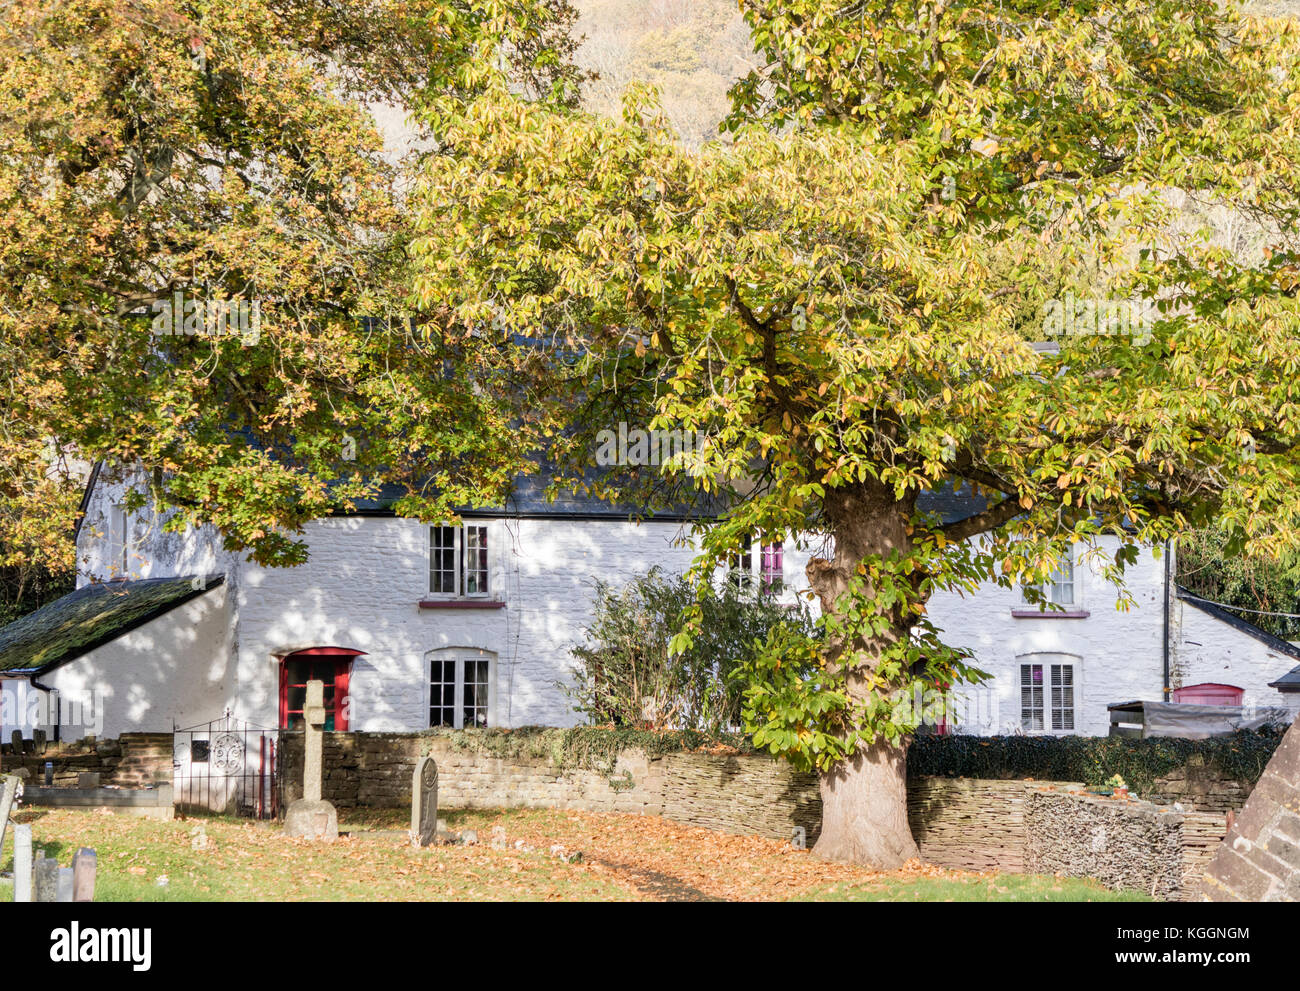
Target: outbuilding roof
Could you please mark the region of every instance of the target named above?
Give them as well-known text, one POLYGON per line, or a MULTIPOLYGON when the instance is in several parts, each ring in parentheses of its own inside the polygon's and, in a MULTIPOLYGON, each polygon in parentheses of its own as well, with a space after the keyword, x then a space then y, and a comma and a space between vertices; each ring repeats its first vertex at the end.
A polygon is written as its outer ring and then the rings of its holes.
POLYGON ((224 582, 223 575, 189 576, 89 584, 20 618, 0 629, 0 674, 39 674, 79 657, 129 632, 224 582))

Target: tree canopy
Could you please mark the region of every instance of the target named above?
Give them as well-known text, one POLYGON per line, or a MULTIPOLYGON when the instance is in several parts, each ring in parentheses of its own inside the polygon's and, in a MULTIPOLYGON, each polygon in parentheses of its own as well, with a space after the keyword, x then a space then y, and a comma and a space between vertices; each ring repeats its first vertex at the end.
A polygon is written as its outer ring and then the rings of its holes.
MULTIPOLYGON (((672 460, 662 475, 722 498, 728 514, 703 529, 702 576, 753 535, 795 532, 826 544, 807 572, 823 612, 823 640, 776 636, 756 672, 749 713, 756 740, 823 771, 828 854, 894 863, 910 849, 899 804, 902 746, 918 721, 911 693, 980 677, 925 619, 926 601, 936 590, 1043 581, 1069 545, 1114 536, 1121 548, 1101 569, 1117 582, 1140 547, 1212 517, 1236 529, 1252 552, 1269 555, 1297 545, 1300 386, 1296 382, 1296 34, 1290 23, 1255 23, 1216 3, 771 3, 744 4, 765 68, 736 86, 732 142, 683 151, 645 92, 630 92, 620 121, 520 99, 499 79, 470 100, 442 99, 431 112, 458 155, 430 161, 418 187, 417 302, 475 340, 495 340, 479 379, 548 409, 536 435, 549 454, 582 474, 595 432, 625 420, 704 433, 702 449, 672 460), (1259 257, 1243 257, 1179 222, 1183 198, 1231 205, 1267 242, 1259 257), (919 494, 955 486, 984 500, 982 512, 948 523, 917 510, 919 494), (846 814, 866 762, 893 777, 874 813, 846 814), (813 680, 795 673, 811 655, 822 668, 813 680)), ((644 489, 643 475, 609 472, 593 486, 612 494, 644 489)))
POLYGON ((478 83, 467 71, 490 45, 517 94, 571 104, 582 75, 571 66, 573 11, 564 0, 504 0, 487 4, 428 0, 343 4, 301 0, 73 0, 57 3, 19 0, 0 9, 0 368, 7 387, 0 403, 0 565, 33 559, 68 566, 76 480, 51 470, 50 450, 142 468, 153 481, 151 496, 176 526, 215 523, 231 546, 278 564, 302 560, 299 526, 388 481, 406 494, 409 511, 491 498, 514 473, 508 426, 443 369, 444 356, 405 314, 404 174, 417 156, 447 152, 427 130, 406 160, 384 144, 374 113, 410 114, 443 93, 472 93, 478 83))
POLYGON ((617 120, 584 114, 575 98, 573 11, 563 0, 381 3, 75 0, 61 5, 19 0, 0 12, 0 363, 9 387, 0 403, 0 538, 29 558, 74 511, 53 461, 64 452, 143 467, 172 526, 209 523, 262 562, 302 561, 301 524, 391 482, 397 512, 434 519, 456 506, 499 502, 514 473, 545 461, 561 484, 650 505, 699 499, 725 511, 701 524, 700 579, 750 540, 794 533, 818 546, 806 576, 823 614, 817 635, 779 627, 752 663, 746 713, 756 740, 822 772, 825 855, 894 865, 914 852, 903 804, 904 748, 920 717, 912 695, 981 677, 925 615, 935 591, 1041 582, 1072 543, 1118 540, 1101 571, 1118 582, 1139 548, 1215 520, 1244 551, 1274 557, 1300 548, 1296 194, 1300 66, 1293 23, 1252 19, 1211 0, 743 2, 761 67, 735 85, 728 141, 684 149, 646 89, 632 88, 617 120), (657 466, 592 471, 598 435, 623 423, 702 434, 706 442, 657 466), (421 141, 404 162, 386 150, 371 108, 379 103, 415 115, 421 141), (1245 254, 1187 219, 1187 202, 1232 212, 1259 248, 1245 254), (980 504, 959 521, 924 512, 921 495, 957 488, 980 504), (224 300, 236 303, 238 333, 221 332, 224 300))

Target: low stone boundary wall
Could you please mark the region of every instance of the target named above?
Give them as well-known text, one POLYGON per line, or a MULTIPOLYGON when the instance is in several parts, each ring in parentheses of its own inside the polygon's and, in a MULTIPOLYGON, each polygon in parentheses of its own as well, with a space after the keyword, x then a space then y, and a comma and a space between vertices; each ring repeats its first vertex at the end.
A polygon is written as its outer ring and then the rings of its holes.
POLYGON ((1121 799, 1027 786, 1024 809, 1025 871, 1032 873, 1094 878, 1111 888, 1139 890, 1165 900, 1189 900, 1196 882, 1226 829, 1224 818, 1214 813, 1185 812, 1135 799, 1121 799))
POLYGON ((1077 877, 1092 877, 1113 888, 1136 889, 1164 899, 1180 892, 1183 880, 1181 838, 1182 814, 1146 802, 1051 792, 1036 791, 1028 793, 1025 814, 1026 838, 1026 865, 1029 872, 1077 877))
MULTIPOLYGON (((557 808, 664 816, 689 825, 789 839, 794 825, 804 826, 811 844, 819 832, 821 805, 816 777, 795 772, 788 764, 757 754, 725 755, 679 753, 650 757, 635 748, 620 753, 611 774, 584 768, 562 768, 546 758, 498 757, 456 747, 449 739, 433 734, 348 733, 324 733, 322 796, 339 807, 405 807, 411 802, 411 776, 417 759, 428 752, 439 765, 439 805, 450 808, 557 808)), ((300 796, 303 755, 302 733, 281 733, 279 774, 282 808, 300 796)))
POLYGON ((30 784, 40 786, 44 780, 44 769, 47 762, 53 765, 55 787, 75 787, 82 773, 98 773, 102 785, 113 785, 123 788, 138 788, 172 783, 173 737, 171 733, 125 733, 116 739, 95 740, 91 739, 61 743, 47 743, 44 753, 4 753, 0 758, 0 769, 5 773, 20 773, 30 784))
POLYGON ((1156 779, 1152 788, 1143 793, 1144 797, 1166 803, 1178 802, 1186 808, 1208 813, 1213 812, 1220 813, 1220 822, 1227 812, 1241 808, 1250 794, 1252 785, 1249 781, 1238 780, 1225 775, 1199 755, 1191 755, 1185 766, 1156 779))
POLYGON ((923 858, 941 866, 961 870, 1023 872, 1025 836, 1024 810, 1027 791, 1024 781, 924 777, 908 780, 908 808, 909 822, 923 858))
POLYGON ((751 833, 789 840, 794 826, 803 826, 810 846, 819 835, 822 808, 817 776, 796 772, 785 762, 763 755, 718 756, 706 754, 671 754, 661 759, 664 766, 664 803, 660 814, 675 821, 733 833, 751 833))
MULTIPOLYGON (((552 808, 657 815, 690 825, 788 840, 794 826, 803 826, 811 845, 820 829, 821 802, 816 778, 762 753, 672 752, 653 757, 636 748, 621 751, 611 772, 558 766, 558 756, 498 756, 461 745, 444 733, 394 734, 350 732, 323 734, 324 797, 340 807, 407 807, 411 799, 411 777, 416 761, 427 752, 438 762, 440 805, 449 808, 552 808)), ((1166 897, 1184 897, 1213 854, 1226 826, 1220 813, 1177 812, 1136 800, 1121 801, 1084 795, 1082 784, 917 776, 908 781, 908 817, 923 859, 940 866, 960 870, 1053 873, 1095 877, 1112 886, 1137 888, 1166 897), (1102 849, 1092 850, 1099 828, 1105 838, 1102 849)), ((282 732, 279 754, 282 808, 300 796, 303 734, 282 732)))

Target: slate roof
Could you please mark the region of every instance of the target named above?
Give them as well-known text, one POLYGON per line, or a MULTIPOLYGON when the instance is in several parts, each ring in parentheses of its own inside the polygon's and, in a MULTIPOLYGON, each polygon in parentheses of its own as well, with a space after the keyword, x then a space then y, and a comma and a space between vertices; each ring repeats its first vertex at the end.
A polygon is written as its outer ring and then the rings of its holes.
POLYGON ((926 491, 918 496, 916 506, 921 512, 933 512, 938 514, 943 524, 948 525, 968 518, 984 511, 988 508, 987 500, 982 496, 976 495, 966 486, 955 487, 946 485, 939 489, 926 491))
MULTIPOLYGON (((615 504, 589 496, 561 491, 554 501, 547 501, 545 491, 551 480, 544 472, 516 477, 511 495, 504 506, 493 509, 461 508, 461 514, 467 517, 499 516, 546 517, 603 519, 626 519, 630 517, 668 521, 708 519, 722 514, 723 507, 715 501, 702 501, 698 504, 651 512, 636 506, 615 504)), ((917 506, 920 511, 937 513, 944 524, 949 524, 984 511, 987 507, 986 500, 964 488, 947 487, 923 493, 918 497, 917 506)), ((391 515, 391 504, 405 492, 398 486, 384 486, 374 500, 357 500, 354 515, 391 515)))
POLYGON ((87 585, 19 619, 0 629, 0 673, 40 674, 83 655, 158 617, 223 582, 224 576, 211 575, 150 579, 87 585))
MULTIPOLYGON (((561 490, 553 501, 547 500, 545 491, 551 480, 548 476, 539 474, 516 476, 510 495, 503 506, 484 508, 459 507, 458 512, 467 518, 492 516, 624 519, 634 516, 641 518, 673 521, 706 518, 712 514, 707 506, 698 507, 683 505, 671 509, 650 512, 643 508, 630 505, 620 505, 596 498, 561 490)), ((351 515, 392 515, 392 504, 406 493, 403 487, 396 485, 383 485, 374 499, 354 501, 355 509, 351 515)))
POLYGON ((1297 666, 1287 673, 1275 681, 1269 683, 1269 687, 1276 688, 1279 692, 1290 693, 1300 693, 1300 666, 1297 666))

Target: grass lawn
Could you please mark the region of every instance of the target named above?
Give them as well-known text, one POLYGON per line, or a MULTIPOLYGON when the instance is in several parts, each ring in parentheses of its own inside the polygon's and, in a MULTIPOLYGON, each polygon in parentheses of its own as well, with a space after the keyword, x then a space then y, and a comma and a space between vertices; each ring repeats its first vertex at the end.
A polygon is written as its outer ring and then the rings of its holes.
MULTIPOLYGON (((901 871, 880 873, 822 861, 778 841, 720 833, 650 817, 539 810, 442 812, 452 830, 477 829, 481 842, 474 846, 437 846, 414 851, 404 838, 408 814, 401 810, 341 812, 340 829, 348 834, 335 843, 311 843, 285 837, 277 824, 225 818, 192 818, 160 823, 103 812, 25 809, 15 817, 33 826, 34 843, 66 867, 77 847, 93 847, 98 853, 97 901, 291 900, 460 901, 471 900, 630 900, 1057 901, 1148 900, 1141 892, 1113 892, 1093 882, 1062 878, 958 872, 916 863, 901 871), (553 845, 584 852, 581 863, 565 863, 548 852, 553 845), (488 839, 496 824, 506 829, 508 850, 492 850, 488 839), (193 834, 201 826, 209 842, 206 849, 194 849, 193 834), (532 850, 514 848, 520 839, 532 850)), ((2 870, 12 871, 12 845, 6 842, 2 870)))

